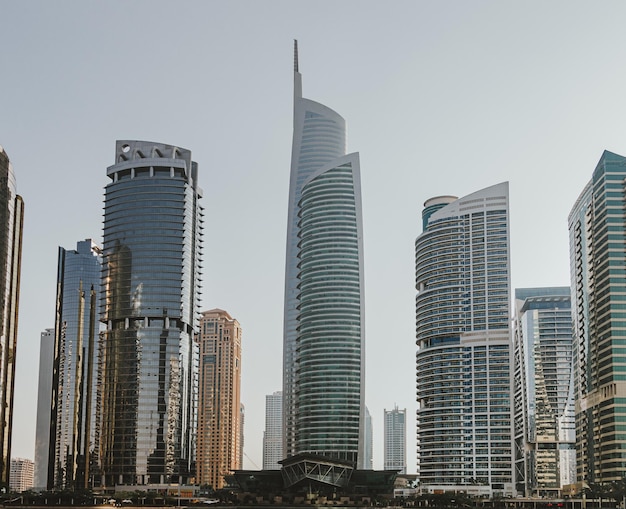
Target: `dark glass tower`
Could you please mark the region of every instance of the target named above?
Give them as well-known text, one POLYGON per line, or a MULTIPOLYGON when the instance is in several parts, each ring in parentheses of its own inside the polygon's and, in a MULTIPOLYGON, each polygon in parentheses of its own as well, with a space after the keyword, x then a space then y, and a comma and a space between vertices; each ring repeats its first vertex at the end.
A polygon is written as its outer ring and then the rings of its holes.
POLYGON ((0 313, 0 463, 0 482, 8 485, 10 468, 12 419, 14 393, 15 361, 17 337, 18 311, 24 205, 21 196, 17 195, 15 181, 12 166, 4 149, 0 145, 0 313))
POLYGON ((69 250, 59 247, 58 256, 57 287, 52 375, 52 394, 50 414, 50 425, 49 464, 47 474, 47 487, 58 489, 81 489, 89 487, 89 472, 96 473, 97 469, 90 468, 91 461, 97 465, 98 445, 94 442, 99 430, 96 418, 96 395, 98 384, 97 374, 99 328, 97 296, 100 288, 101 268, 100 248, 90 239, 77 243, 77 250, 69 250))
POLYGON ((200 263, 202 216, 201 191, 197 183, 197 164, 191 160, 191 151, 169 145, 138 141, 118 141, 116 145, 116 164, 108 168, 107 173, 111 181, 105 188, 103 259, 102 320, 105 325, 102 364, 103 383, 101 444, 103 483, 107 486, 118 484, 186 483, 193 474, 196 426, 198 354, 197 339, 199 317, 200 263))

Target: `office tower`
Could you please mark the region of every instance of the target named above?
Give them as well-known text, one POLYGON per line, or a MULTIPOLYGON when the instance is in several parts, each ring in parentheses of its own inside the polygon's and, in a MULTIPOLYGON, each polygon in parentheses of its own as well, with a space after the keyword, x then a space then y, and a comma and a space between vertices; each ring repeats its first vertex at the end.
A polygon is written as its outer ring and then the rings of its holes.
POLYGON ((406 474, 406 409, 399 410, 397 405, 391 410, 384 410, 384 470, 399 470, 399 473, 406 474))
POLYGON ((21 196, 16 194, 16 185, 12 166, 4 149, 0 146, 0 266, 2 270, 0 274, 0 421, 0 483, 8 484, 9 480, 13 404, 14 396, 15 362, 17 339, 19 297, 24 204, 21 196))
POLYGON ((15 492, 19 493, 33 488, 33 480, 34 464, 32 460, 21 458, 12 458, 10 465, 10 482, 9 487, 11 492, 15 492))
POLYGON ((51 489, 83 489, 93 486, 89 483, 90 473, 97 472, 98 448, 96 441, 99 431, 96 415, 96 389, 98 385, 98 347, 99 343, 98 298, 101 275, 101 249, 90 239, 77 242, 77 250, 58 249, 57 285, 55 323, 55 335, 51 382, 50 437, 50 452, 46 486, 51 489))
POLYGON ((200 361, 197 454, 197 483, 210 485, 214 489, 221 489, 225 484, 224 476, 235 470, 241 469, 241 449, 242 407, 240 403, 242 332, 239 322, 222 309, 214 309, 203 313, 200 322, 200 361))
POLYGON ((363 463, 362 468, 368 470, 373 469, 373 432, 372 419, 369 410, 366 405, 365 409, 364 424, 364 444, 363 463))
POLYGON ((362 236, 359 159, 357 153, 345 155, 345 121, 335 112, 319 103, 303 98, 296 45, 294 64, 294 126, 290 180, 286 256, 283 363, 284 372, 283 385, 284 454, 288 457, 301 453, 309 453, 356 463, 359 457, 362 462, 364 395, 364 336, 362 236))
POLYGON ((460 198, 445 196, 430 199, 425 203, 422 215, 424 230, 415 242, 416 272, 417 403, 417 423, 418 465, 422 485, 481 485, 490 487, 495 494, 512 494, 512 413, 511 402, 513 353, 509 327, 510 301, 508 184, 502 183, 460 198))
POLYGON ((45 490, 48 485, 48 470, 50 458, 50 436, 51 418, 52 384, 54 357, 55 336, 53 327, 41 332, 40 344, 37 403, 34 474, 33 485, 36 489, 45 490))
POLYGON ((569 287, 515 289, 514 349, 515 353, 514 431, 515 445, 515 478, 518 492, 527 496, 560 497, 562 487, 576 482, 575 435, 572 348, 571 300, 569 287))
POLYGON ((626 469, 626 380, 626 305, 624 260, 626 253, 626 241, 624 180, 626 176, 626 157, 604 151, 588 183, 575 203, 569 216, 570 258, 574 336, 577 474, 578 482, 587 484, 620 481, 626 469))
POLYGON ((102 426, 100 439, 102 472, 102 482, 105 486, 162 483, 187 483, 192 475, 196 444, 198 345, 201 237, 202 223, 201 190, 198 185, 198 169, 189 150, 170 145, 140 141, 118 141, 116 145, 115 164, 106 170, 110 181, 105 188, 101 320, 107 327, 102 337, 102 426))
POLYGON ((279 461, 283 459, 282 439, 283 435, 282 430, 282 391, 277 391, 272 394, 265 397, 266 404, 265 409, 265 428, 263 438, 263 470, 280 469, 279 461))

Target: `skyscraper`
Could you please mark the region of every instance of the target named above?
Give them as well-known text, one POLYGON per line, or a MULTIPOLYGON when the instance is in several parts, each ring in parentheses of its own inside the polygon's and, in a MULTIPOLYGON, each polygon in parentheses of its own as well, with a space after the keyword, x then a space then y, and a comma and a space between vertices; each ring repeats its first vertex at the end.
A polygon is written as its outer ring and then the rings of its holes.
POLYGON ((417 426, 418 466, 421 484, 449 486, 479 484, 490 486, 495 493, 512 494, 512 363, 513 357, 509 326, 510 301, 508 184, 503 183, 479 191, 459 199, 449 196, 434 198, 425 203, 423 213, 424 231, 415 242, 416 272, 417 402, 417 426))
POLYGON ((569 217, 571 285, 572 289, 572 310, 574 330, 574 354, 575 376, 577 480, 583 483, 603 483, 621 480, 626 468, 626 351, 626 293, 626 272, 623 267, 626 251, 626 227, 624 218, 626 165, 626 157, 605 151, 599 161, 589 182, 574 205, 569 217))
POLYGON ((323 105, 303 98, 296 45, 294 63, 294 126, 289 197, 286 263, 283 360, 284 375, 283 386, 284 454, 289 457, 299 453, 311 453, 353 462, 362 457, 364 397, 364 335, 362 233, 359 160, 357 153, 345 155, 345 121, 337 113, 323 105))
POLYGON ((0 274, 0 439, 0 482, 9 484, 12 420, 14 394, 15 362, 17 339, 18 314, 24 204, 21 196, 16 194, 16 185, 12 166, 4 149, 0 146, 0 266, 2 270, 0 274))
POLYGON ((515 458, 517 491, 527 496, 555 497, 560 496, 562 487, 576 482, 575 438, 572 345, 571 300, 569 287, 519 289, 515 291, 516 312, 514 326, 515 362, 515 458))
POLYGON ((48 485, 48 475, 50 456, 50 440, 52 388, 54 357, 55 336, 53 327, 42 331, 40 341, 38 383, 36 425, 34 478, 33 487, 40 490, 45 490, 48 485))
POLYGON ((282 391, 277 391, 270 395, 266 395, 265 420, 265 428, 263 438, 263 470, 280 469, 279 461, 283 459, 282 438, 282 391))
POLYGON ((397 405, 391 410, 384 410, 384 470, 399 470, 399 473, 406 474, 406 409, 399 410, 397 405))
POLYGON ((203 215, 200 200, 202 193, 198 185, 198 169, 189 150, 170 145, 140 141, 118 141, 116 145, 115 164, 106 170, 111 180, 105 188, 101 319, 105 326, 102 350, 102 422, 101 439, 103 484, 110 486, 118 484, 186 483, 192 474, 196 445, 198 345, 201 240, 203 215))
POLYGON ((224 476, 235 470, 241 469, 241 448, 243 408, 240 402, 241 376, 242 331, 239 322, 222 309, 215 309, 202 313, 200 324, 200 357, 198 426, 197 449, 197 483, 210 485, 214 489, 221 489, 225 484, 224 476))
POLYGON ((52 382, 50 421, 50 453, 47 477, 47 487, 51 489, 84 489, 89 487, 90 472, 95 474, 93 466, 98 464, 98 445, 95 438, 99 435, 99 424, 96 417, 96 390, 98 386, 98 352, 100 324, 98 320, 98 297, 101 275, 101 249, 90 239, 78 242, 76 250, 69 250, 59 247, 58 258, 54 353, 52 368, 52 382))

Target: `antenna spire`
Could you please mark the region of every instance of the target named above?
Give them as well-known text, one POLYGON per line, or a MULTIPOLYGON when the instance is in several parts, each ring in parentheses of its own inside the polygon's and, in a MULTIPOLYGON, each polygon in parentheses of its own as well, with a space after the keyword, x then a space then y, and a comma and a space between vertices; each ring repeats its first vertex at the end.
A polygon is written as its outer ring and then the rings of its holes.
POLYGON ((298 48, 298 43, 297 39, 294 39, 294 100, 299 99, 297 98, 302 98, 302 79, 301 75, 299 71, 298 48))
POLYGON ((298 43, 297 39, 294 39, 294 72, 299 72, 298 52, 298 43))

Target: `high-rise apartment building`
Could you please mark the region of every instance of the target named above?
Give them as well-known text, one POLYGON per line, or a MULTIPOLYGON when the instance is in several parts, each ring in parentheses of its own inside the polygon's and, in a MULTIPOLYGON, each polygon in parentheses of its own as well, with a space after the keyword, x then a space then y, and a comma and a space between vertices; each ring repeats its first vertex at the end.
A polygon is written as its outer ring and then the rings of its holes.
POLYGON ((399 410, 397 405, 391 410, 384 410, 384 470, 397 470, 402 474, 406 474, 407 467, 406 464, 406 409, 399 410))
POLYGON ((15 365, 17 337, 19 295, 24 205, 21 196, 16 194, 16 184, 12 166, 4 149, 0 146, 0 265, 2 269, 0 275, 0 482, 8 484, 10 469, 12 420, 14 393, 15 365))
POLYGON ((225 484, 224 477, 234 470, 241 469, 241 437, 243 409, 240 403, 242 335, 240 324, 225 311, 220 309, 214 309, 203 313, 200 322, 200 365, 197 452, 197 483, 210 485, 214 489, 221 489, 225 484))
POLYGON ((513 352, 509 326, 510 302, 508 183, 502 183, 460 198, 444 196, 427 200, 422 214, 424 230, 415 243, 416 267, 416 334, 418 351, 416 357, 418 470, 422 485, 454 486, 481 485, 491 487, 494 493, 512 494, 512 378, 513 352))
POLYGON ((105 188, 101 320, 105 326, 102 348, 102 426, 100 438, 102 481, 105 486, 162 483, 187 483, 193 474, 196 445, 198 348, 201 239, 203 216, 200 200, 202 193, 198 185, 198 169, 189 150, 170 145, 141 141, 118 141, 116 145, 115 164, 106 170, 110 181, 105 188))
POLYGON ((577 480, 582 483, 604 483, 621 480, 626 469, 626 272, 623 267, 626 254, 626 226, 624 216, 626 201, 624 182, 626 178, 626 158, 605 150, 593 173, 591 180, 584 189, 569 214, 570 258, 574 343, 577 480))
POLYGON ((52 327, 42 332, 40 339, 38 383, 36 425, 34 473, 33 487, 44 491, 48 486, 48 474, 51 448, 50 437, 52 402, 52 384, 54 359, 55 331, 52 327))
POLYGON ((265 397, 266 402, 265 411, 265 428, 263 438, 263 470, 281 469, 279 463, 283 458, 282 409, 282 391, 277 391, 272 394, 265 397))
POLYGON ((33 480, 34 464, 32 460, 21 458, 12 458, 10 465, 10 482, 9 487, 12 492, 20 493, 33 488, 33 480))
POLYGON ((283 365, 284 371, 283 386, 284 454, 289 457, 302 452, 355 463, 363 456, 364 364, 363 258, 359 159, 357 153, 345 155, 345 120, 335 112, 322 104, 303 98, 296 45, 294 77, 294 126, 290 180, 286 256, 283 365))
POLYGON ((84 489, 94 486, 90 481, 90 475, 98 472, 98 444, 95 439, 99 434, 99 424, 96 418, 98 378, 98 356, 99 340, 98 299, 101 275, 101 249, 90 239, 78 242, 76 250, 69 250, 59 247, 58 256, 54 354, 52 368, 52 385, 50 419, 50 452, 47 476, 47 487, 51 489, 84 489))
POLYGON ((519 289, 515 290, 515 320, 514 324, 515 366, 514 418, 515 440, 515 480, 518 493, 528 496, 560 497, 562 487, 576 482, 574 395, 571 306, 570 287, 548 287, 519 289))

